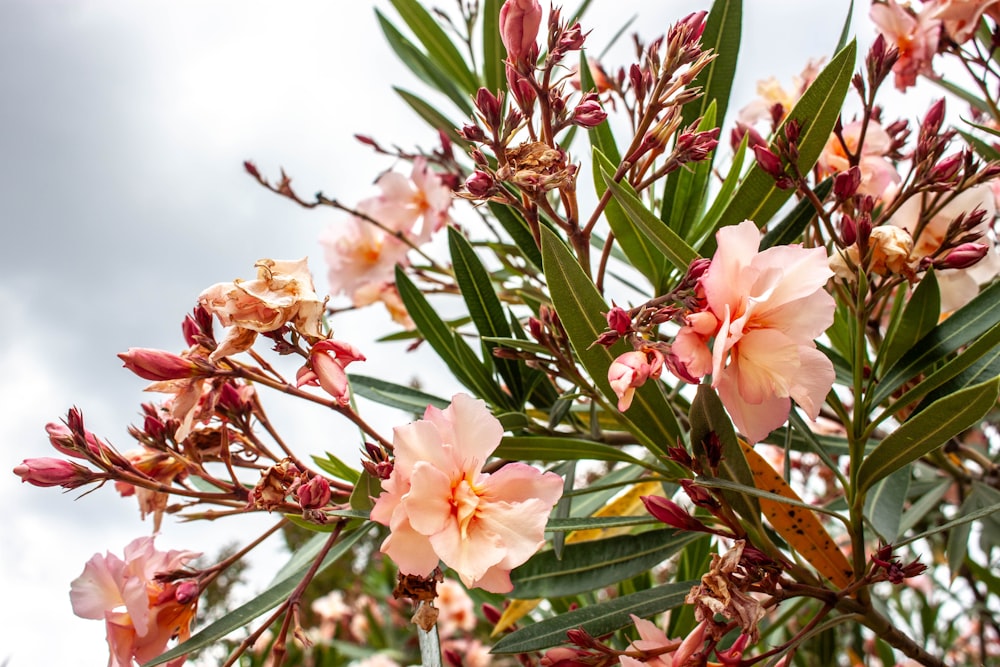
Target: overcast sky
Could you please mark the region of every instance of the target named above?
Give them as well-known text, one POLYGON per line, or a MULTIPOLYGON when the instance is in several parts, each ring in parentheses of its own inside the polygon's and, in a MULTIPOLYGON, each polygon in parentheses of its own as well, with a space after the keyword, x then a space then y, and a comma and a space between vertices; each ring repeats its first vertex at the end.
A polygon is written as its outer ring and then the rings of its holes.
MULTIPOLYGON (((435 136, 417 122, 390 89, 391 83, 421 89, 388 52, 374 19, 373 5, 394 17, 388 2, 215 0, 0 0, 0 257, 5 278, 0 281, 0 309, 6 316, 0 339, 0 448, 0 500, 6 507, 0 551, 0 665, 103 665, 107 654, 102 624, 72 616, 68 585, 95 551, 120 553, 127 542, 152 530, 140 520, 134 499, 120 499, 110 486, 83 498, 22 484, 8 471, 25 458, 52 455, 43 427, 77 404, 90 428, 124 451, 132 447, 125 429, 137 416, 145 383, 121 368, 115 354, 132 346, 181 350, 180 323, 202 289, 216 282, 251 276, 256 259, 309 257, 319 291, 325 290, 325 269, 315 237, 339 216, 329 211, 304 211, 258 187, 242 170, 242 160, 253 159, 265 174, 275 175, 283 165, 304 195, 320 190, 350 203, 370 194, 371 180, 392 164, 351 139, 354 133, 370 134, 387 144, 434 146, 435 136)), ((848 1, 747 0, 742 61, 732 107, 749 102, 757 79, 773 74, 786 84, 810 58, 832 55, 848 1)), ((591 50, 600 50, 630 15, 643 12, 634 29, 650 39, 689 11, 708 6, 709 2, 595 0, 589 22, 591 50)), ((379 308, 363 316, 333 321, 337 335, 359 347, 370 360, 357 371, 401 380, 399 367, 420 368, 404 357, 401 346, 375 346, 370 331, 387 331, 388 320, 379 308)), ((221 542, 252 537, 244 520, 209 526, 178 524, 168 517, 157 547, 214 550, 221 542)), ((350 455, 359 445, 332 417, 307 413, 311 420, 288 418, 281 427, 293 436, 350 455)), ((262 586, 271 572, 256 571, 262 586)), ((393 423, 377 424, 387 434, 393 423)))

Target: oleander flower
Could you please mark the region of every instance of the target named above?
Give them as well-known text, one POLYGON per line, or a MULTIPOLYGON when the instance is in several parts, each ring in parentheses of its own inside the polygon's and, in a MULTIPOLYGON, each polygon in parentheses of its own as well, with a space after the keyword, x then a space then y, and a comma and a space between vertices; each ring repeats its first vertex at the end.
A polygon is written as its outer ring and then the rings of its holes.
POLYGON ((328 339, 316 343, 311 347, 308 364, 299 370, 297 378, 297 386, 319 386, 342 405, 347 405, 349 400, 348 380, 345 367, 354 361, 365 361, 365 356, 349 343, 328 339))
POLYGON ((382 174, 375 183, 381 192, 377 196, 363 201, 358 209, 391 231, 405 233, 417 246, 430 240, 432 234, 442 228, 448 221, 452 194, 439 175, 430 169, 425 158, 416 157, 409 177, 395 171, 388 171, 382 174))
POLYGON ((640 638, 629 644, 628 651, 647 655, 641 659, 625 655, 619 656, 619 664, 623 667, 639 667, 643 665, 651 665, 655 667, 679 667, 686 664, 692 656, 703 648, 706 635, 706 621, 699 622, 684 640, 672 640, 667 637, 664 631, 651 621, 630 614, 640 638))
POLYGON ((938 252, 953 220, 964 214, 967 218, 977 210, 985 212, 981 222, 968 232, 972 235, 979 235, 979 241, 988 245, 988 250, 983 259, 968 268, 938 270, 936 274, 941 294, 941 313, 948 313, 962 307, 978 294, 980 286, 992 281, 1000 272, 1000 250, 990 230, 997 215, 996 202, 990 185, 982 184, 959 193, 942 206, 938 205, 936 198, 912 197, 906 200, 891 217, 889 224, 903 228, 913 236, 914 242, 910 262, 915 263, 938 252))
POLYGON ((904 91, 915 84, 919 75, 936 77, 930 63, 937 52, 941 22, 926 6, 916 13, 910 10, 908 5, 901 4, 896 0, 887 0, 872 5, 869 15, 879 33, 883 35, 888 44, 898 49, 899 57, 892 69, 895 76, 894 82, 897 89, 904 91))
POLYGON ((239 279, 228 283, 218 283, 204 290, 199 297, 199 302, 208 312, 216 315, 223 326, 229 327, 226 336, 209 358, 209 362, 250 349, 258 333, 274 331, 288 324, 293 324, 301 335, 314 338, 321 337, 321 322, 326 303, 316 295, 306 257, 296 261, 263 259, 256 263, 257 278, 252 280, 239 279))
POLYGON ((551 509, 561 496, 563 484, 561 477, 551 472, 543 473, 524 463, 508 463, 492 474, 482 472, 483 465, 499 444, 504 429, 482 401, 459 393, 445 410, 428 407, 423 419, 394 429, 394 468, 371 512, 371 518, 389 527, 390 533, 381 547, 405 575, 429 576, 440 561, 455 571, 466 586, 477 586, 495 593, 511 591, 510 570, 523 563, 544 544, 544 530, 551 509))
POLYGON ((758 122, 765 119, 771 120, 771 111, 779 103, 785 116, 792 109, 794 105, 816 78, 822 69, 824 59, 810 59, 801 73, 793 77, 790 87, 787 91, 775 77, 770 77, 758 81, 756 85, 757 97, 739 111, 737 117, 738 122, 751 127, 758 122))
MULTIPOLYGON (((191 579, 157 580, 156 575, 179 571, 189 561, 202 555, 191 551, 157 551, 152 536, 135 539, 124 549, 124 559, 110 553, 94 555, 87 563, 82 574, 71 583, 70 596, 74 613, 83 618, 105 621, 110 652, 109 667, 132 667, 134 660, 145 663, 162 654, 173 636, 180 641, 188 640, 198 598, 198 585, 191 579)), ((166 663, 170 667, 178 667, 186 661, 184 656, 166 663)))
POLYGON ((653 349, 647 350, 636 350, 624 353, 618 356, 609 367, 608 376, 609 383, 618 397, 618 409, 623 412, 629 408, 633 399, 636 388, 641 387, 647 380, 659 378, 664 364, 664 357, 660 351, 653 349))
POLYGON ((754 443, 786 421, 793 399, 815 420, 835 377, 832 362, 816 348, 814 340, 832 324, 835 305, 833 298, 823 290, 827 280, 832 276, 825 249, 782 245, 759 251, 760 232, 751 220, 722 229, 717 233, 718 247, 709 267, 698 281, 704 297, 704 306, 688 316, 688 325, 681 329, 671 350, 690 376, 699 377, 709 368, 706 347, 711 350, 712 384, 740 432, 754 443))
POLYGON ((848 170, 851 166, 845 148, 853 154, 860 152, 859 167, 861 174, 861 180, 857 190, 859 194, 888 199, 896 190, 901 178, 894 165, 886 156, 892 146, 892 139, 879 123, 873 121, 869 122, 864 135, 864 144, 859 146, 863 122, 855 121, 844 126, 841 135, 844 140, 832 134, 819 158, 819 165, 826 174, 833 175, 848 170))
POLYGON ((956 43, 961 44, 969 40, 974 34, 984 13, 989 15, 994 21, 1000 21, 1000 7, 997 0, 932 0, 925 4, 925 9, 933 18, 941 20, 946 34, 956 43))

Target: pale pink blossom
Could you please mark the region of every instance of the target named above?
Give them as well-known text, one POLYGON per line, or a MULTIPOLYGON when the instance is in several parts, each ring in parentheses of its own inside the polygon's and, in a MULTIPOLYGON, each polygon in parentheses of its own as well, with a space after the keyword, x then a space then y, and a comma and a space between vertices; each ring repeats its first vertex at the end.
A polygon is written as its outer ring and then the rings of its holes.
MULTIPOLYGON (((323 247, 328 270, 329 289, 332 295, 344 294, 350 297, 357 307, 367 300, 358 294, 372 285, 380 285, 394 282, 396 264, 404 266, 408 264, 407 256, 410 246, 386 231, 357 216, 352 216, 336 223, 321 234, 319 241, 323 247)), ((358 208, 361 213, 369 205, 363 201, 358 208)))
POLYGON ((649 654, 641 659, 625 655, 619 657, 620 664, 624 667, 638 667, 642 665, 651 665, 655 667, 680 667, 687 664, 690 657, 703 648, 706 634, 706 621, 701 621, 684 640, 669 639, 663 630, 651 621, 630 614, 640 638, 630 644, 628 651, 649 654))
POLYGON ((1000 0, 932 0, 924 5, 924 11, 934 18, 942 21, 946 34, 956 43, 961 44, 969 40, 974 35, 985 12, 996 21, 1000 18, 1000 0))
POLYGON ((986 183, 959 193, 941 207, 936 203, 938 198, 915 196, 906 200, 893 215, 889 223, 906 229, 915 239, 911 257, 913 263, 937 253, 947 232, 949 224, 961 214, 968 216, 978 209, 985 211, 983 221, 970 232, 981 235, 979 241, 989 246, 984 258, 968 268, 938 270, 936 274, 941 294, 941 313, 948 313, 957 309, 969 302, 979 293, 980 286, 992 281, 1000 272, 1000 252, 991 229, 997 213, 996 204, 991 187, 986 183))
POLYGON ((407 330, 415 330, 415 325, 406 308, 399 293, 397 286, 394 282, 385 282, 381 283, 368 283, 361 286, 354 291, 352 297, 353 304, 358 307, 369 305, 377 301, 381 301, 393 321, 407 330))
POLYGON ((449 220, 449 210, 452 199, 452 192, 429 166, 425 158, 418 157, 414 161, 410 177, 395 171, 389 171, 382 174, 375 183, 381 192, 375 197, 365 201, 365 206, 359 209, 374 220, 394 232, 403 232, 417 245, 427 242, 433 233, 441 229, 449 220))
POLYGON ((654 349, 648 350, 635 350, 621 354, 610 365, 608 373, 608 381, 618 397, 618 409, 623 412, 629 408, 633 399, 636 388, 641 387, 647 380, 656 379, 660 376, 664 363, 664 358, 661 352, 654 349))
POLYGON ((437 622, 440 638, 447 638, 457 635, 459 631, 470 632, 475 629, 477 622, 473 601, 462 585, 453 579, 447 578, 437 583, 435 605, 439 611, 437 622))
POLYGON ((771 119, 771 110, 776 104, 780 104, 786 115, 816 78, 821 70, 824 59, 810 59, 801 73, 793 77, 790 88, 786 90, 774 76, 758 81, 756 87, 757 97, 739 111, 737 117, 738 122, 748 126, 752 126, 762 120, 771 119))
POLYGON ((931 62, 938 49, 938 45, 941 22, 925 7, 915 13, 906 5, 900 3, 896 0, 886 0, 872 5, 869 16, 889 45, 898 49, 899 57, 893 67, 896 88, 903 91, 914 85, 919 75, 935 77, 931 62))
POLYGON ((225 337, 209 358, 209 362, 250 349, 258 333, 272 332, 287 324, 294 325, 298 332, 306 337, 321 338, 321 324, 326 302, 316 295, 306 258, 295 261, 263 259, 256 263, 257 278, 252 280, 238 279, 232 282, 215 284, 203 291, 199 297, 199 303, 209 312, 215 314, 223 325, 230 328, 225 337))
MULTIPOLYGON (((162 654, 173 636, 182 642, 190 636, 190 626, 197 604, 197 585, 191 580, 156 581, 156 575, 181 570, 187 562, 201 554, 188 551, 159 551, 155 549, 153 537, 142 537, 131 542, 125 549, 123 559, 110 553, 94 555, 86 565, 82 574, 71 583, 70 597, 75 615, 85 618, 105 621, 110 652, 109 667, 132 667, 134 660, 145 663, 162 654)), ((177 667, 186 661, 181 657, 167 663, 168 667, 177 667)))
POLYGON ((450 406, 443 410, 428 406, 423 419, 394 429, 394 468, 371 512, 371 518, 391 529, 381 548, 406 575, 429 576, 440 561, 455 571, 466 586, 477 586, 496 593, 512 591, 510 570, 523 563, 544 545, 544 532, 549 513, 561 495, 563 483, 559 476, 550 472, 543 473, 524 463, 508 463, 490 475, 481 469, 502 438, 503 428, 482 401, 457 393, 450 406))
POLYGON ((349 401, 348 380, 345 368, 351 363, 357 361, 365 361, 365 356, 348 343, 329 339, 316 342, 310 350, 308 365, 302 367, 298 373, 297 386, 309 385, 322 387, 325 391, 343 405, 347 405, 349 401))
POLYGON ((833 322, 834 299, 822 289, 831 275, 825 249, 795 246, 776 246, 759 252, 760 234, 752 220, 722 229, 717 234, 718 248, 707 270, 698 281, 704 296, 704 307, 688 316, 689 324, 681 329, 671 350, 692 376, 706 370, 708 358, 698 345, 710 346, 712 382, 738 429, 754 443, 786 421, 793 398, 811 419, 815 419, 835 377, 832 362, 816 348, 814 341, 833 322))
POLYGON ((843 141, 835 135, 831 136, 819 158, 819 167, 830 176, 848 170, 851 166, 847 152, 856 155, 860 152, 860 158, 858 164, 861 174, 861 181, 857 190, 859 194, 885 198, 885 194, 895 192, 901 178, 892 162, 886 157, 892 145, 892 139, 879 123, 873 121, 869 122, 864 135, 864 144, 859 146, 863 125, 862 121, 854 121, 844 126, 841 134, 843 141))

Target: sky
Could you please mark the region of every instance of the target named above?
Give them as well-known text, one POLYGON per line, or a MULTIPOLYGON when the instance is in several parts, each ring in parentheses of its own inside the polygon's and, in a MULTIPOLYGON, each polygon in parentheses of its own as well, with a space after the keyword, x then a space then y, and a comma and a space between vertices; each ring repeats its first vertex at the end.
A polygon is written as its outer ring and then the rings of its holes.
MULTIPOLYGON (((328 210, 306 211, 262 189, 243 172, 242 161, 252 159, 266 176, 285 168, 302 194, 321 191, 349 203, 370 195, 373 180, 393 163, 353 140, 355 132, 374 136, 387 145, 433 147, 436 139, 391 91, 393 83, 419 91, 421 85, 393 58, 375 22, 373 6, 395 17, 389 2, 221 0, 0 0, 0 259, 6 279, 0 280, 0 309, 7 317, 0 334, 0 467, 9 471, 24 458, 53 455, 43 428, 75 405, 82 409, 88 428, 124 451, 132 447, 125 427, 136 419, 146 383, 122 368, 116 354, 132 346, 181 350, 180 323, 204 287, 252 274, 257 258, 295 259, 308 255, 318 290, 324 292, 325 270, 316 237, 340 215, 328 210)), ((7 507, 0 544, 0 666, 103 665, 107 655, 102 623, 73 616, 68 597, 69 584, 95 552, 120 552, 129 541, 153 529, 140 521, 134 499, 118 497, 110 485, 86 496, 24 485, 10 472, 0 474, 0 503, 7 507)), ((772 75, 786 84, 812 58, 832 55, 849 3, 745 0, 744 42, 731 108, 750 102, 757 79, 772 75)), ((377 309, 333 319, 336 336, 354 344, 369 358, 358 372, 406 382, 400 367, 446 388, 428 362, 407 356, 403 344, 375 344, 372 333, 392 330, 386 314, 377 309)), ((641 15, 631 28, 650 40, 688 12, 708 6, 706 1, 594 0, 585 28, 592 28, 589 45, 599 51, 630 16, 641 15)), ((349 458, 359 444, 351 428, 280 400, 272 413, 284 433, 311 451, 332 450, 349 458)), ((214 552, 222 542, 252 539, 260 519, 182 525, 167 517, 156 546, 214 552)), ((280 556, 274 547, 249 572, 263 586, 280 556)), ((390 433, 396 414, 361 403, 383 432, 390 433)))

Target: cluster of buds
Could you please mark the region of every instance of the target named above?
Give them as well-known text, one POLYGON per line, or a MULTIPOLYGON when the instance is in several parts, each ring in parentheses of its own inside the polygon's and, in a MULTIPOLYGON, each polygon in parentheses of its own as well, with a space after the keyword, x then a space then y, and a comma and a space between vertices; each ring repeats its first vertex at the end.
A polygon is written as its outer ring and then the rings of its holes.
POLYGON ((874 581, 888 581, 893 584, 900 584, 906 579, 921 575, 928 567, 916 560, 904 565, 897 558, 893 557, 893 546, 888 544, 880 547, 871 558, 873 566, 872 576, 874 581))
POLYGON ((388 454, 383 447, 374 444, 366 441, 364 445, 366 457, 361 462, 364 469, 373 477, 380 480, 387 480, 391 475, 393 469, 393 465, 388 454))
POLYGON ((296 502, 306 518, 322 522, 326 518, 321 510, 329 504, 332 496, 330 482, 322 476, 300 469, 291 459, 286 458, 262 471, 258 483, 250 492, 246 508, 260 509, 268 511, 285 508, 290 497, 294 496, 296 502))
POLYGON ((776 187, 783 189, 789 189, 795 187, 796 183, 795 179, 799 176, 796 166, 798 162, 798 142, 801 130, 801 123, 796 119, 792 118, 787 120, 782 127, 782 133, 775 137, 771 148, 761 145, 755 145, 753 149, 757 162, 761 169, 775 180, 776 187))

